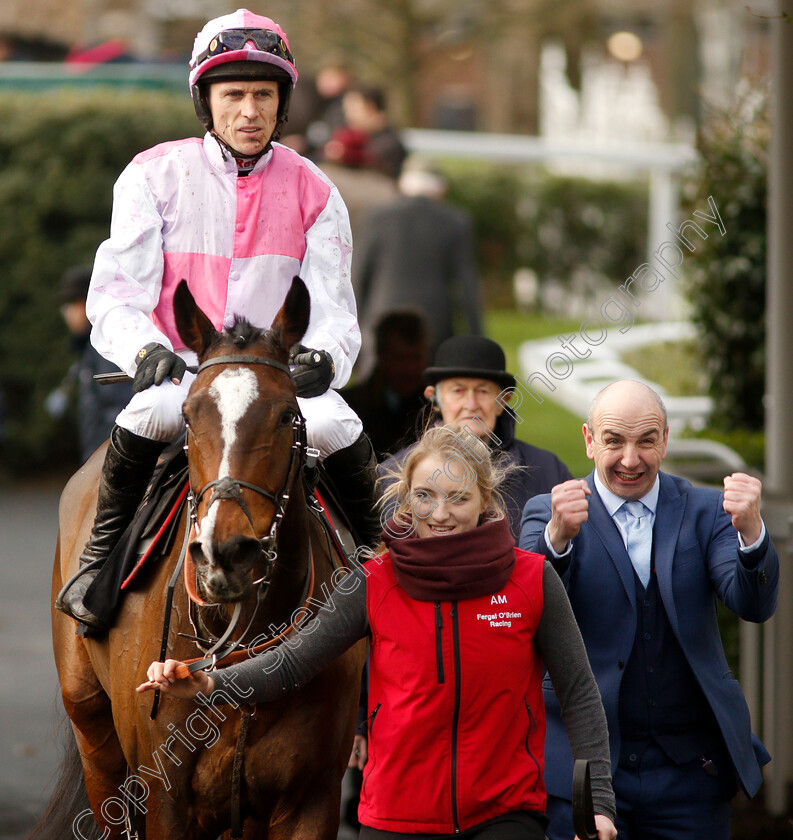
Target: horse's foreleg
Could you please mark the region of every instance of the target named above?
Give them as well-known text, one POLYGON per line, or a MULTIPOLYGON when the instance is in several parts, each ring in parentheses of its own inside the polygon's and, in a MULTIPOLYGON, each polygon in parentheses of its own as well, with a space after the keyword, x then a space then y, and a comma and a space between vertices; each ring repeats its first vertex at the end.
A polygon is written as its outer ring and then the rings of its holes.
POLYGON ((105 695, 103 704, 98 697, 84 701, 77 706, 67 703, 67 710, 70 716, 82 762, 86 788, 94 819, 103 831, 104 840, 123 836, 124 827, 128 812, 123 790, 126 771, 126 763, 112 723, 109 703, 105 695))
POLYGON ((147 811, 145 818, 145 840, 208 840, 214 840, 218 837, 219 831, 206 830, 197 825, 190 817, 191 808, 185 807, 184 803, 180 806, 162 792, 155 793, 152 791, 145 804, 147 811))
MULTIPOLYGON (((114 726, 110 701, 91 666, 82 640, 74 635, 74 622, 57 612, 53 626, 55 649, 64 706, 70 719, 80 755, 87 794, 95 818, 100 827, 108 831, 103 833, 105 840, 122 836, 126 807, 120 787, 124 784, 126 765, 114 726)), ((89 823, 88 815, 83 815, 79 828, 89 823)))
MULTIPOLYGON (((245 823, 242 836, 242 840, 269 840, 272 836, 269 832, 269 822, 258 819, 249 818, 245 823)), ((232 835, 231 830, 227 830, 222 835, 220 840, 232 840, 232 835)))
MULTIPOLYGON (((275 814, 267 835, 267 840, 336 840, 340 821, 339 797, 328 794, 318 795, 310 800, 304 800, 297 809, 280 820, 275 814)), ((254 840, 262 837, 261 833, 256 834, 256 827, 249 835, 247 823, 243 836, 244 840, 254 840)))

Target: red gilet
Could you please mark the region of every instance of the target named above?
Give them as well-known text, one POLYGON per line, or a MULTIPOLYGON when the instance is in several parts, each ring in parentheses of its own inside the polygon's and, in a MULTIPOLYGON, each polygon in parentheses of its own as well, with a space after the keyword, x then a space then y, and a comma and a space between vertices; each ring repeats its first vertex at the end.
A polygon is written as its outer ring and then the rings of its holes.
POLYGON ((545 718, 541 685, 542 665, 532 643, 542 612, 542 556, 515 548, 516 563, 509 581, 498 593, 465 600, 436 602, 414 600, 397 584, 389 554, 367 563, 367 612, 372 635, 369 693, 369 758, 365 768, 359 811, 360 823, 382 830, 415 833, 452 833, 516 810, 545 812, 546 794, 543 781, 545 718))

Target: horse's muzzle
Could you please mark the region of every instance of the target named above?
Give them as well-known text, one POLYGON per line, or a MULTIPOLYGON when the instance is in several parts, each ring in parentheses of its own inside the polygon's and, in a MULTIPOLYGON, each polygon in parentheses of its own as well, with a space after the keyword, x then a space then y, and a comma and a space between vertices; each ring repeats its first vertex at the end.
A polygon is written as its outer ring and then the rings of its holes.
POLYGON ((260 541, 254 538, 236 535, 219 544, 213 543, 209 549, 211 556, 207 557, 206 546, 200 540, 194 540, 189 548, 196 569, 197 577, 207 600, 214 603, 227 603, 241 600, 249 590, 252 571, 263 558, 263 553, 260 541))

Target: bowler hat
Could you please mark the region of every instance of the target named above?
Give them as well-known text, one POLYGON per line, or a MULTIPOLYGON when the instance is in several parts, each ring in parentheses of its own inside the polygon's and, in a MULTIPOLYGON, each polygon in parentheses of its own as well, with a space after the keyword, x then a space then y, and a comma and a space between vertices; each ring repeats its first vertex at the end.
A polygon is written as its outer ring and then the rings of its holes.
POLYGON ((443 341, 437 349, 433 365, 423 372, 424 381, 431 386, 444 379, 459 377, 483 379, 492 381, 505 388, 515 386, 515 377, 506 371, 505 355, 500 345, 490 339, 479 336, 456 336, 443 341))

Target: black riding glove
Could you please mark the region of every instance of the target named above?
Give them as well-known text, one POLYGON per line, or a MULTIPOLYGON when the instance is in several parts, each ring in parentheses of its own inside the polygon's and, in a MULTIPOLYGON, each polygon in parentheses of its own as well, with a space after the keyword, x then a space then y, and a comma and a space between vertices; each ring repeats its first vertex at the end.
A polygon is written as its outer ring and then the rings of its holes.
POLYGON ((159 343, 151 342, 140 350, 136 358, 137 369, 133 381, 132 389, 134 394, 146 389, 153 385, 159 385, 167 378, 181 381, 186 369, 186 362, 175 353, 159 343))
POLYGON ((331 356, 327 351, 308 348, 301 344, 297 344, 292 348, 289 361, 293 365, 292 376, 297 388, 297 396, 306 398, 318 396, 327 391, 335 374, 335 367, 331 356))

